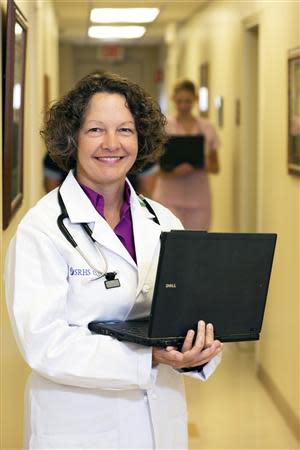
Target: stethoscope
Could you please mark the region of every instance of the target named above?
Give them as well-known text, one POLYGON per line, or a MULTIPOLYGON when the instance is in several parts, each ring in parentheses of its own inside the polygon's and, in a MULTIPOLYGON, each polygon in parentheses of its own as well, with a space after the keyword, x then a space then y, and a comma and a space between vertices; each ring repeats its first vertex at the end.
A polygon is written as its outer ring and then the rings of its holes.
MULTIPOLYGON (((95 279, 99 279, 105 277, 104 285, 108 289, 113 288, 120 287, 120 282, 118 278, 116 278, 117 272, 107 272, 108 266, 107 260, 105 256, 102 252, 99 243, 94 239, 92 235, 92 231, 87 223, 81 223, 79 224, 94 244, 97 251, 99 255, 104 262, 104 270, 102 271, 96 268, 92 262, 89 259, 83 252, 64 224, 63 220, 69 218, 69 216, 65 205, 60 192, 60 187, 58 190, 58 202, 61 210, 61 214, 57 217, 57 224, 60 230, 63 235, 67 240, 76 250, 91 268, 97 276, 95 279)), ((150 213, 153 214, 153 221, 160 225, 159 221, 155 212, 151 206, 144 197, 139 196, 150 213)))

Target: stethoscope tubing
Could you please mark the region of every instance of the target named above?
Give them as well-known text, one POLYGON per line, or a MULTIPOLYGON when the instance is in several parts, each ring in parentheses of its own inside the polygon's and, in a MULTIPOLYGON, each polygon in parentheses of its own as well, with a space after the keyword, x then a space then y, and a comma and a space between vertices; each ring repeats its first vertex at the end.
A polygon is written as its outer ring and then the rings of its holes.
POLYGON ((104 255, 101 251, 99 244, 95 240, 92 235, 92 232, 90 228, 87 223, 80 223, 80 225, 88 235, 94 244, 97 252, 104 262, 105 267, 103 271, 101 271, 95 267, 93 263, 89 259, 83 252, 78 245, 64 224, 64 220, 69 218, 66 208, 60 193, 60 188, 58 191, 58 201, 61 209, 61 213, 57 219, 57 224, 60 230, 63 235, 67 240, 76 250, 87 263, 93 270, 97 275, 97 279, 102 277, 107 276, 108 263, 104 255))
MULTIPOLYGON (((97 275, 97 279, 100 278, 105 277, 108 279, 112 279, 116 274, 116 272, 107 272, 108 268, 108 264, 107 260, 105 256, 102 252, 100 246, 97 241, 93 238, 91 230, 87 223, 81 223, 79 224, 83 229, 89 237, 94 244, 99 256, 101 256, 105 266, 103 271, 101 271, 95 267, 93 263, 89 259, 83 252, 80 248, 75 240, 64 224, 64 219, 70 219, 65 205, 60 192, 60 187, 58 190, 58 202, 61 210, 61 214, 57 217, 57 224, 60 230, 63 235, 67 240, 76 250, 93 270, 97 275)), ((144 204, 150 213, 154 216, 153 218, 154 222, 160 225, 159 221, 155 212, 149 203, 144 197, 140 196, 144 204)))

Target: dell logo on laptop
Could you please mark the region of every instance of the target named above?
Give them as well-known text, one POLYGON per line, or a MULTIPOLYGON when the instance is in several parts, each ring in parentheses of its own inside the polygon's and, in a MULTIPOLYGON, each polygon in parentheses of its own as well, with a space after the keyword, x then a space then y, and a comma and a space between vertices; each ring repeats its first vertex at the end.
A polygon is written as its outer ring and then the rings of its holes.
POLYGON ((165 288, 176 288, 176 283, 166 283, 165 286, 165 288))

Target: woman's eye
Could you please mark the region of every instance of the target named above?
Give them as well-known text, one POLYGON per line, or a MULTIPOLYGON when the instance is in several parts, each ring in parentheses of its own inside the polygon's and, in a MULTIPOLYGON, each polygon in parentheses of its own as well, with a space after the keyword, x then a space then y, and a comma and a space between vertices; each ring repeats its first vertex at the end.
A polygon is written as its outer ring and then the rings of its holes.
POLYGON ((118 130, 121 132, 127 134, 132 134, 133 132, 134 131, 130 128, 123 127, 118 130))
POLYGON ((91 128, 87 131, 90 133, 99 133, 103 131, 102 129, 98 127, 93 127, 95 128, 91 128))

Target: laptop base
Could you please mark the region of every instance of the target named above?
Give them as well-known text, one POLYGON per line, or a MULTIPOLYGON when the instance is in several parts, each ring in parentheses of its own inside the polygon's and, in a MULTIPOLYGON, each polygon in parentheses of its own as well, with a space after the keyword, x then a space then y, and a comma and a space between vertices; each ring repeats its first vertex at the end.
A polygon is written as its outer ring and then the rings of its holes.
POLYGON ((148 332, 149 320, 133 320, 131 321, 121 322, 117 321, 103 322, 94 321, 88 324, 88 328, 95 333, 110 336, 116 338, 121 341, 125 341, 147 346, 165 347, 170 345, 173 346, 181 347, 185 337, 158 337, 152 338, 148 337, 148 332))
MULTIPOLYGON (((135 343, 146 346, 164 347, 169 346, 181 347, 185 338, 184 336, 176 337, 147 337, 149 321, 147 320, 131 320, 133 321, 119 322, 112 322, 114 321, 106 322, 94 321, 88 324, 88 328, 94 333, 113 337, 121 341, 125 341, 135 343), (141 335, 141 331, 137 332, 133 331, 136 326, 139 330, 144 329, 141 335)), ((260 336, 258 332, 254 334, 239 334, 215 336, 215 339, 224 342, 231 342, 250 341, 259 340, 260 336)))

